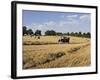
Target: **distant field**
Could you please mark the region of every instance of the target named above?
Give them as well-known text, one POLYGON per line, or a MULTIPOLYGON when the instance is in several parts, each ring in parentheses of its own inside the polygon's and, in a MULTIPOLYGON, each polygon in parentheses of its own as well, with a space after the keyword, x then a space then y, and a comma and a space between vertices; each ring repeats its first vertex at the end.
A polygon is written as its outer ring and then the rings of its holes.
MULTIPOLYGON (((40 39, 35 38, 34 36, 32 37, 28 36, 24 36, 23 39, 23 44, 26 45, 37 45, 50 44, 58 44, 58 40, 62 37, 60 36, 41 36, 40 39)), ((70 44, 79 44, 89 41, 89 39, 87 38, 74 37, 70 37, 70 44)))
POLYGON ((88 38, 74 37, 70 37, 70 41, 69 45, 68 43, 58 43, 58 41, 60 38, 60 36, 41 36, 40 39, 36 39, 33 35, 33 37, 27 36, 23 36, 23 68, 26 69, 44 68, 50 68, 67 67, 74 67, 85 66, 89 66, 91 63, 90 44, 91 46, 90 41, 90 39, 88 38))

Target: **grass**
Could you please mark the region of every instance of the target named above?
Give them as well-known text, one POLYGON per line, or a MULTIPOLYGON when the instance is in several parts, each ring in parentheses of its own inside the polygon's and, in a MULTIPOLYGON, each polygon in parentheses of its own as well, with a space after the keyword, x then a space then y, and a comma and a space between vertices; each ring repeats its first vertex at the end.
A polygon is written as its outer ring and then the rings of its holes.
POLYGON ((57 36, 43 36, 38 40, 33 37, 32 38, 28 36, 24 36, 26 37, 23 37, 23 44, 24 42, 23 47, 23 69, 34 69, 38 68, 36 69, 43 68, 50 68, 67 67, 77 67, 81 66, 81 67, 85 66, 89 66, 91 63, 91 59, 90 55, 91 57, 90 50, 90 39, 84 38, 75 37, 71 37, 70 43, 68 44, 58 44, 58 39, 61 37, 57 36), (53 44, 51 45, 48 44, 53 44), (28 41, 30 42, 27 42, 28 41))
MULTIPOLYGON (((58 44, 59 43, 58 40, 61 39, 61 36, 41 36, 40 39, 36 39, 35 37, 25 36, 23 38, 23 45, 41 45, 54 44, 58 44)), ((84 41, 89 41, 89 39, 87 38, 73 37, 71 37, 70 40, 70 44, 78 44, 86 42, 84 41)))
POLYGON ((46 42, 34 41, 35 42, 30 41, 26 41, 22 43, 24 44, 22 45, 42 45, 55 44, 59 44, 56 42, 46 42))
POLYGON ((42 61, 41 58, 40 61, 39 60, 35 61, 34 61, 32 57, 28 56, 26 57, 27 59, 24 58, 24 64, 23 62, 24 66, 23 68, 27 69, 28 68, 35 67, 39 65, 47 63, 52 61, 65 55, 65 53, 63 52, 59 52, 55 53, 49 53, 48 56, 47 55, 45 59, 43 56, 41 56, 37 57, 40 58, 42 57, 42 61))

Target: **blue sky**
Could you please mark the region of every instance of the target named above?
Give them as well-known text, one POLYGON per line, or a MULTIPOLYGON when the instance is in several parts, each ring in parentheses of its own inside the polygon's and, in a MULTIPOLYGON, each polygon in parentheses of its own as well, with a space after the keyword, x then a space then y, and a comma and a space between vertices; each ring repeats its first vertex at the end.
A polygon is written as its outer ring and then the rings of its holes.
POLYGON ((91 22, 91 14, 89 13, 83 13, 67 12, 56 12, 48 11, 50 12, 46 11, 35 11, 27 10, 23 10, 22 15, 22 26, 26 26, 29 30, 31 28, 33 31, 34 32, 38 29, 42 31, 42 33, 43 35, 45 31, 48 30, 55 30, 57 32, 64 32, 62 33, 71 32, 81 32, 79 31, 84 32, 90 32, 91 22))

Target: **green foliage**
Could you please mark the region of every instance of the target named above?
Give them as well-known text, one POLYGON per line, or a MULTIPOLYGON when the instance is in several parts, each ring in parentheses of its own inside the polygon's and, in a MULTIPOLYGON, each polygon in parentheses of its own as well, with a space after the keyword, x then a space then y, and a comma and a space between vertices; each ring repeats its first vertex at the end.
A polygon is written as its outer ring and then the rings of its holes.
POLYGON ((23 26, 23 35, 30 35, 34 34, 32 30, 33 29, 28 29, 28 31, 26 26, 23 26))
POLYGON ((34 35, 40 36, 41 34, 41 30, 36 30, 34 35))
POLYGON ((28 29, 30 30, 27 30, 27 34, 32 35, 33 33, 32 29, 28 29))
MULTIPOLYGON (((56 35, 61 36, 65 35, 70 36, 83 37, 90 38, 91 37, 91 33, 89 32, 85 33, 87 32, 84 33, 80 32, 68 32, 64 33, 60 32, 57 32, 53 30, 47 30, 45 33, 45 35, 49 36, 56 35)), ((35 33, 31 30, 33 29, 28 29, 28 31, 26 26, 23 26, 23 35, 26 35, 24 34, 29 35, 33 35, 33 34, 37 36, 41 36, 42 34, 41 35, 41 30, 36 30, 35 33)))
POLYGON ((90 32, 86 32, 88 33, 83 33, 83 37, 85 37, 90 38, 91 36, 90 32))
POLYGON ((70 35, 73 36, 74 36, 74 32, 71 32, 70 35))
POLYGON ((68 37, 70 33, 68 31, 67 33, 68 37))
POLYGON ((63 35, 61 32, 56 32, 56 35, 60 36, 63 35))
POLYGON ((23 26, 23 35, 27 34, 27 27, 25 26, 23 26))
POLYGON ((47 30, 45 33, 45 35, 56 35, 56 32, 53 30, 47 30))
POLYGON ((79 32, 72 32, 68 34, 70 35, 68 36, 71 36, 82 37, 90 38, 91 37, 91 33, 89 32, 85 33, 79 32))

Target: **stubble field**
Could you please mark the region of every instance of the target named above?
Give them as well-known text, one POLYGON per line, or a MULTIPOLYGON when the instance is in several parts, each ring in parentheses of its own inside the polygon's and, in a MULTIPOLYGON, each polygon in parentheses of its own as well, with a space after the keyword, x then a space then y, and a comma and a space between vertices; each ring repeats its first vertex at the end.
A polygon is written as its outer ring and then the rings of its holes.
POLYGON ((31 69, 48 68, 52 68, 69 67, 80 67, 89 66, 91 63, 91 57, 90 46, 91 48, 90 42, 90 38, 73 37, 70 37, 70 41, 69 45, 68 43, 59 43, 58 41, 60 38, 60 36, 41 36, 40 39, 38 39, 33 36, 34 37, 27 36, 23 36, 23 69, 31 69))

